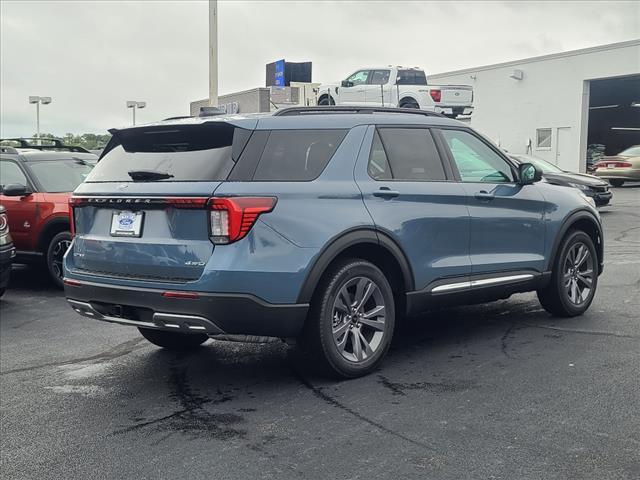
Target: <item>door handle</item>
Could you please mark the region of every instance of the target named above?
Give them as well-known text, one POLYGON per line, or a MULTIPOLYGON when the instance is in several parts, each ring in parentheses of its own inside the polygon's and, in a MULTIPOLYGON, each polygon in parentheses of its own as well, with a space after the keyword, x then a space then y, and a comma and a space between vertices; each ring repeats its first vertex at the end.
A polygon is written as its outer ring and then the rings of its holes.
POLYGON ((398 197, 401 193, 398 191, 391 190, 387 187, 382 187, 377 191, 373 191, 373 196, 377 197, 386 198, 388 199, 398 197))
POLYGON ((475 193, 474 196, 477 199, 483 201, 489 201, 493 200, 496 196, 492 193, 489 193, 483 190, 475 193))

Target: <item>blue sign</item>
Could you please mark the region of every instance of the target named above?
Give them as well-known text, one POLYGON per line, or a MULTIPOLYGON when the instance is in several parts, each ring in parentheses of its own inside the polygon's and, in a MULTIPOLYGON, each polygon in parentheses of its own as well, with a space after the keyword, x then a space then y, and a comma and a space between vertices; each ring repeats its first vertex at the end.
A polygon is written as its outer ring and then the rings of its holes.
POLYGON ((285 87, 285 60, 283 59, 275 62, 275 86, 285 87))

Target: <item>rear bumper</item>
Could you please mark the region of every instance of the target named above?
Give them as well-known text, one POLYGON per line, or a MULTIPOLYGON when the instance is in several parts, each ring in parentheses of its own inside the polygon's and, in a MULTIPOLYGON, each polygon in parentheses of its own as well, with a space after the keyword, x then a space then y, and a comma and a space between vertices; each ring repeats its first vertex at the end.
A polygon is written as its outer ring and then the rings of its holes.
POLYGON ((65 284, 65 292, 68 302, 74 310, 82 315, 92 319, 137 327, 215 335, 230 334, 267 336, 285 338, 295 337, 300 334, 309 308, 309 304, 271 304, 249 294, 232 294, 198 293, 198 299, 168 298, 161 295, 166 290, 114 286, 90 282, 80 282, 73 279, 73 285, 65 284))
POLYGON ((446 115, 470 115, 474 112, 474 107, 470 106, 462 107, 464 106, 438 106, 434 108, 436 113, 440 113, 446 115))
POLYGON ((594 175, 600 178, 607 180, 613 179, 615 180, 636 181, 640 181, 640 169, 624 168, 614 168, 610 169, 604 168, 599 168, 595 170, 594 175))

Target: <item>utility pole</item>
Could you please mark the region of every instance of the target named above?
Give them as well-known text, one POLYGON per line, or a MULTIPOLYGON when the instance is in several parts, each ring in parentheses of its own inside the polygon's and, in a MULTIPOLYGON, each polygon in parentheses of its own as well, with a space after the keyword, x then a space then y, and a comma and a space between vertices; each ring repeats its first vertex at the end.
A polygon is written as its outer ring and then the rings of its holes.
POLYGON ((37 142, 39 146, 41 144, 40 133, 40 104, 46 105, 51 103, 52 101, 51 97, 29 96, 29 104, 36 104, 36 118, 37 142))
POLYGON ((217 0, 209 0, 209 106, 218 106, 218 47, 217 8, 217 0))

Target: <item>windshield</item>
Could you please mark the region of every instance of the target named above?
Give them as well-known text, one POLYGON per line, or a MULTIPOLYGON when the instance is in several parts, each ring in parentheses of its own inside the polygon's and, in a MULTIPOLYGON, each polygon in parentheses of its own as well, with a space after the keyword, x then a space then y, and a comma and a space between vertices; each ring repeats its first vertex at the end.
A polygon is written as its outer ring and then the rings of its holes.
POLYGON ((619 153, 619 155, 624 156, 640 156, 640 145, 636 145, 629 148, 619 153))
POLYGON ((107 147, 108 151, 97 164, 86 182, 106 182, 159 181, 163 182, 180 181, 210 181, 226 179, 234 165, 251 132, 233 126, 227 123, 221 122, 213 124, 191 125, 159 127, 145 127, 123 130, 114 135, 114 142, 107 147))
POLYGON ((68 158, 70 159, 34 161, 29 162, 30 169, 33 173, 46 192, 53 193, 71 192, 75 190, 77 186, 85 180, 93 168, 93 164, 81 159, 68 158))

